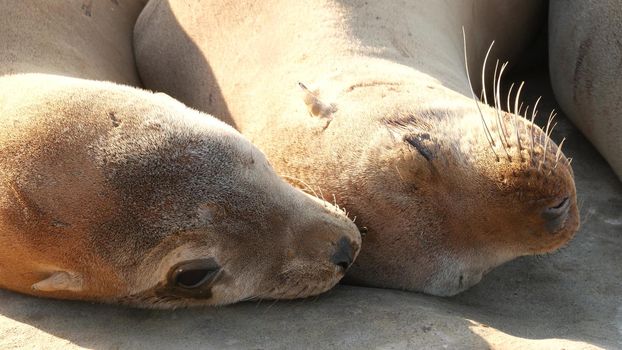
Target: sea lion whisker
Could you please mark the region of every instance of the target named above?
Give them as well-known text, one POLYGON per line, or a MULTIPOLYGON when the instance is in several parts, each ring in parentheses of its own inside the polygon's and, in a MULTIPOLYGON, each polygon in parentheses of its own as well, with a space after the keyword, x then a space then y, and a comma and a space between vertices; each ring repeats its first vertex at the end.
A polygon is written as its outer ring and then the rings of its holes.
POLYGON ((334 193, 332 193, 333 201, 334 206, 338 209, 345 212, 345 210, 339 207, 337 203, 336 196, 334 193))
POLYGON ((557 150, 556 155, 555 164, 553 168, 554 170, 557 166, 562 153, 561 152, 563 145, 566 139, 566 137, 564 137, 560 143, 557 150))
POLYGON ((300 183, 306 187, 306 189, 310 190, 315 197, 319 198, 316 192, 315 191, 309 184, 298 178, 296 178, 292 176, 283 174, 284 175, 280 175, 284 178, 289 179, 300 182, 300 183))
MULTIPOLYGON (((278 299, 275 299, 272 303, 271 302, 265 310, 264 309, 264 314, 268 312, 278 301, 278 299)), ((282 296, 283 294, 284 293, 280 294, 282 296)))
MULTIPOLYGON (((519 129, 520 127, 520 123, 519 125, 517 117, 518 118, 517 114, 514 114, 515 126, 516 136, 519 150, 519 154, 522 161, 522 147, 520 139, 520 134, 521 134, 519 129)), ((525 114, 528 114, 528 111, 530 106, 528 104, 525 110, 525 114)))
MULTIPOLYGON (((324 206, 326 209, 327 205, 326 200, 325 200, 321 189, 318 185, 319 197, 317 192, 309 184, 298 178, 293 177, 288 175, 281 175, 285 178, 300 182, 302 184, 306 187, 306 189, 310 190, 312 193, 308 193, 310 194, 323 201, 324 201, 324 206)), ((345 213, 345 210, 340 208, 337 206, 335 206, 338 210, 345 213)))
MULTIPOLYGON (((484 103, 488 105, 485 83, 485 71, 487 64, 487 60, 492 49, 494 45, 495 41, 493 40, 490 45, 485 56, 482 67, 482 74, 481 78, 482 84, 482 90, 484 93, 484 103)), ((466 56, 466 39, 464 39, 465 45, 464 51, 465 53, 465 58, 466 56)), ((465 36, 464 33, 464 26, 463 29, 463 36, 465 36)))
POLYGON ((582 226, 586 224, 589 218, 591 218, 595 212, 596 211, 590 210, 584 211, 585 207, 585 202, 586 202, 585 198, 581 198, 581 199, 577 201, 577 205, 578 209, 581 214, 580 217, 582 218, 580 222, 581 227, 582 226))
POLYGON ((553 109, 549 115, 549 116, 546 127, 545 134, 543 157, 538 167, 538 171, 539 171, 543 163, 547 162, 546 161, 547 150, 549 137, 548 136, 551 123, 553 116, 554 111, 553 109))
POLYGON ((532 118, 531 122, 532 121, 533 122, 535 118, 535 113, 537 113, 537 108, 540 101, 542 97, 543 96, 539 96, 534 105, 534 109, 532 115, 533 113, 532 118))
POLYGON ((509 148, 510 143, 508 141, 507 137, 509 134, 502 120, 501 114, 501 97, 500 90, 502 75, 508 64, 508 62, 506 62, 501 66, 499 74, 497 78, 496 88, 496 92, 497 112, 497 116, 499 120, 501 131, 506 144, 507 144, 509 148))
MULTIPOLYGON (((524 111, 523 111, 525 115, 528 114, 529 110, 531 106, 529 105, 527 105, 524 111)), ((522 109, 522 105, 523 105, 521 102, 519 109, 522 109)), ((523 116, 519 115, 519 117, 524 118, 523 116)))
POLYGON ((493 74, 493 88, 492 86, 493 94, 493 102, 495 110, 496 112, 498 108, 497 94, 496 93, 497 74, 499 62, 498 58, 495 63, 495 68, 493 74))
POLYGON ((518 88, 515 98, 514 105, 514 110, 515 112, 519 110, 519 104, 520 96, 522 89, 524 85, 524 81, 522 81, 518 88))
MULTIPOLYGON (((482 112, 473 89, 468 67, 468 62, 466 46, 466 36, 464 26, 462 27, 463 41, 463 47, 464 55, 465 69, 469 87, 474 101, 478 110, 484 127, 486 138, 497 161, 501 160, 494 149, 494 141, 493 139, 482 112)), ((492 47, 492 43, 489 50, 489 52, 492 47)), ((483 91, 485 96, 484 89, 483 91)))
MULTIPOLYGON (((557 124, 557 122, 555 122, 552 127, 548 135, 546 136, 551 137, 552 135, 552 133, 554 128, 557 124)), ((555 121, 555 118, 557 115, 556 111, 555 113, 553 113, 551 118, 551 122, 555 121)))
POLYGON ((302 286, 302 287, 294 297, 294 299, 298 299, 299 298, 310 288, 313 288, 309 285, 305 285, 307 286, 302 286))
POLYGON ((506 148, 507 140, 504 143, 505 132, 504 134, 503 127, 501 121, 499 110, 500 100, 499 102, 497 91, 498 90, 497 75, 499 60, 497 59, 495 63, 495 67, 493 75, 493 98, 495 114, 496 115, 498 131, 500 142, 507 156, 511 160, 508 152, 506 148))
MULTIPOLYGON (((515 83, 512 83, 508 91, 506 101, 506 108, 507 112, 512 113, 510 106, 511 94, 514 87, 515 83)), ((514 114, 516 114, 516 111, 514 111, 514 114)))
POLYGON ((550 138, 551 138, 553 131, 558 124, 558 122, 555 122, 552 126, 549 132, 549 135, 546 135, 550 138))
POLYGON ((542 96, 540 96, 535 102, 533 110, 532 110, 530 131, 531 135, 531 154, 532 160, 534 155, 535 147, 535 139, 534 130, 535 126, 534 122, 538 112, 537 108, 542 96))

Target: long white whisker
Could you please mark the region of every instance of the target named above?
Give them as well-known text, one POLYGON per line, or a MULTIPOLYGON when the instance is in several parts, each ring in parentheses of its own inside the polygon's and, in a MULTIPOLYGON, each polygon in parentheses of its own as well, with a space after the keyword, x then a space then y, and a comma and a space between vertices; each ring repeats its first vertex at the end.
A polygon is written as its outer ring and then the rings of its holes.
POLYGON ((538 104, 541 99, 541 95, 536 101, 536 102, 532 111, 531 122, 531 155, 532 159, 535 151, 535 142, 534 138, 535 138, 534 130, 535 126, 534 122, 538 112, 537 110, 538 104))
POLYGON ((524 85, 524 81, 523 80, 519 86, 515 99, 514 106, 514 110, 515 112, 518 111, 518 106, 521 92, 524 85))
POLYGON ((497 119, 497 125, 498 129, 497 129, 499 136, 500 142, 509 160, 512 160, 506 148, 507 140, 504 142, 505 133, 504 133, 499 112, 499 104, 497 90, 498 90, 497 77, 497 73, 499 64, 499 60, 496 60, 494 72, 493 77, 493 96, 494 108, 497 119))
MULTIPOLYGON (((509 89, 507 96, 506 105, 506 109, 508 113, 512 113, 511 109, 510 108, 510 103, 511 95, 514 85, 514 83, 512 83, 509 89)), ((514 113, 516 114, 516 110, 514 113)))
POLYGON ((506 144, 509 146, 508 140, 507 139, 507 135, 510 135, 509 134, 505 128, 502 120, 501 111, 500 88, 502 75, 504 71, 508 64, 508 62, 505 62, 501 67, 498 77, 498 80, 496 84, 496 99, 498 103, 498 107, 497 109, 498 113, 497 116, 499 120, 501 131, 506 144))
POLYGON ((538 170, 539 171, 542 165, 542 164, 546 162, 546 155, 549 137, 548 136, 551 123, 554 116, 554 111, 551 111, 547 122, 545 134, 544 147, 543 154, 543 158, 539 165, 538 170))
POLYGON ((562 153, 561 154, 562 147, 566 139, 565 136, 560 143, 557 150, 556 155, 555 166, 552 168, 554 169, 557 167, 558 163, 562 153))
MULTIPOLYGON (((495 113, 497 117, 498 128, 500 129, 499 119, 498 106, 499 104, 497 98, 496 89, 497 75, 499 60, 496 60, 495 67, 493 75, 493 88, 492 86, 493 92, 493 98, 495 113)), ((500 137, 501 142, 503 141, 500 137)))
POLYGON ((490 145, 492 151, 498 162, 499 157, 494 150, 494 145, 493 141, 492 136, 489 131, 487 126, 482 112, 473 89, 468 67, 468 60, 466 46, 466 36, 464 26, 462 27, 463 37, 463 45, 465 64, 465 68, 470 90, 474 101, 478 110, 486 133, 487 133, 486 137, 490 145))
MULTIPOLYGON (((485 71, 487 64, 487 60, 492 49, 494 45, 495 41, 493 40, 490 45, 484 59, 482 69, 482 90, 484 93, 484 103, 488 105, 487 97, 486 97, 485 78, 485 71)), ((466 50, 465 53, 466 55, 466 50)))

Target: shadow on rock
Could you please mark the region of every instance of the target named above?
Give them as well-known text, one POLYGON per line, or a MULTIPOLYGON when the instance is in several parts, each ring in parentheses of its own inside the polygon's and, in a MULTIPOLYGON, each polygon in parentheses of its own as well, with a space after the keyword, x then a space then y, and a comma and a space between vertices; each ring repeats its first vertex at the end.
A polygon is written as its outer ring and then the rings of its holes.
POLYGON ((79 346, 98 349, 121 348, 216 348, 289 349, 303 348, 328 349, 394 348, 401 349, 424 348, 488 348, 487 343, 470 330, 471 323, 453 312, 438 307, 434 299, 413 293, 385 290, 341 286, 319 298, 299 301, 246 303, 225 307, 164 311, 144 310, 84 303, 38 299, 6 292, 0 292, 0 347, 29 345, 34 347, 64 345, 68 341, 79 346))

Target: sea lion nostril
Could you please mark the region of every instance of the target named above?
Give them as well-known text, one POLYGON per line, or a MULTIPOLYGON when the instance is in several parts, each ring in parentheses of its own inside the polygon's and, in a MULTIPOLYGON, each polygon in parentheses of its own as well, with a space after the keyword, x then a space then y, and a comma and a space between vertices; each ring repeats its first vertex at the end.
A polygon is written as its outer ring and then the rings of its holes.
POLYGON ((353 261, 354 253, 352 245, 348 238, 342 237, 337 244, 337 248, 335 252, 331 257, 331 262, 338 266, 339 266, 345 270, 351 265, 353 261))

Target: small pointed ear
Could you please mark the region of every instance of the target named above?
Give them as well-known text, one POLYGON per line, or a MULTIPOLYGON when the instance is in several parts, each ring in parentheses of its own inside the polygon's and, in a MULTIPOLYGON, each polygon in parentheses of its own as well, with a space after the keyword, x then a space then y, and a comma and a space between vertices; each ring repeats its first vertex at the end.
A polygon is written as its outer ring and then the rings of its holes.
POLYGON ((332 114, 336 111, 336 106, 333 104, 327 104, 321 101, 318 97, 318 92, 309 90, 303 83, 299 82, 299 85, 303 91, 304 97, 304 102, 307 107, 309 112, 312 116, 324 118, 332 118, 332 114))
POLYGON ((76 273, 64 271, 58 271, 53 273, 47 278, 41 281, 36 283, 31 286, 32 289, 38 291, 46 292, 65 291, 78 292, 83 290, 83 280, 81 275, 76 273))

